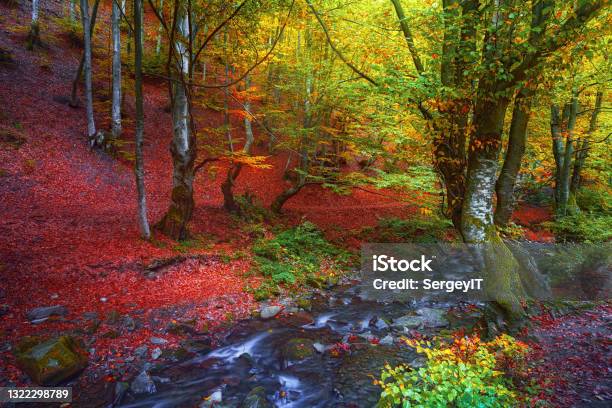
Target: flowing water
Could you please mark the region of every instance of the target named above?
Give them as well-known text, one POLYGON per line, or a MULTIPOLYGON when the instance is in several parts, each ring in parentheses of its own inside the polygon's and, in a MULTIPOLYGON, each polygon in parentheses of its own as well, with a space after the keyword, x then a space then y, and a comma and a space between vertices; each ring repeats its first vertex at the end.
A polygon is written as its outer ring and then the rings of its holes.
POLYGON ((241 405, 251 390, 262 386, 269 406, 284 407, 372 407, 378 399, 380 390, 372 381, 377 378, 384 363, 410 362, 417 357, 411 349, 396 344, 372 345, 372 337, 379 339, 391 334, 397 339, 400 334, 399 329, 393 329, 381 321, 405 315, 418 304, 386 303, 362 300, 353 288, 335 293, 333 297, 320 297, 314 301, 312 313, 298 313, 268 320, 255 319, 239 322, 219 348, 151 373, 166 380, 157 385, 157 393, 136 397, 130 396, 123 401, 123 407, 197 407, 205 397, 222 398, 211 407, 263 406, 259 405, 241 405), (350 341, 350 353, 333 345, 350 341))

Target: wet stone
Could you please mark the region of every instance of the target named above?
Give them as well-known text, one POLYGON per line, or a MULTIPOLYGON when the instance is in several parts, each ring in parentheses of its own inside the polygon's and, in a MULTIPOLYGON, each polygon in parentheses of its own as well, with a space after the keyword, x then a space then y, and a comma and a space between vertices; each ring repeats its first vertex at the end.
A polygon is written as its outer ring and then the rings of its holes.
POLYGON ((42 307, 35 308, 29 311, 27 315, 28 320, 32 321, 36 321, 48 318, 52 316, 64 316, 68 314, 68 310, 65 306, 57 305, 52 306, 42 307))

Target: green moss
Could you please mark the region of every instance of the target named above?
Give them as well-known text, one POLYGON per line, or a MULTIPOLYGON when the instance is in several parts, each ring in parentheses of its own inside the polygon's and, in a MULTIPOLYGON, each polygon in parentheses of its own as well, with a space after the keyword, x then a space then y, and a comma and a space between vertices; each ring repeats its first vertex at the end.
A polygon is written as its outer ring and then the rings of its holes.
POLYGON ((87 358, 84 352, 73 338, 69 336, 60 336, 62 337, 41 342, 39 338, 25 338, 16 348, 15 353, 18 366, 23 370, 38 384, 47 386, 59 384, 82 371, 87 364, 87 358))
POLYGON ((285 360, 292 361, 299 361, 314 355, 313 341, 309 339, 305 338, 295 338, 288 341, 283 347, 282 353, 285 360))

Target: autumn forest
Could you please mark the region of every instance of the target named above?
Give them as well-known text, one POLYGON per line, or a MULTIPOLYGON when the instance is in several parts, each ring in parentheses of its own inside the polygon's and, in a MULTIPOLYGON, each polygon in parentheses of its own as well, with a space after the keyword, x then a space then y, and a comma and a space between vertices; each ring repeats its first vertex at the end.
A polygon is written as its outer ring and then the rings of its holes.
POLYGON ((34 406, 117 407, 605 407, 612 401, 611 360, 612 212, 610 2, 601 0, 0 0, 0 387, 26 391, 33 387, 70 387, 71 396, 45 400, 0 396, 0 403, 28 402, 34 406), (406 269, 379 268, 391 256, 409 259, 406 269), (398 287, 408 277, 421 280, 398 287))

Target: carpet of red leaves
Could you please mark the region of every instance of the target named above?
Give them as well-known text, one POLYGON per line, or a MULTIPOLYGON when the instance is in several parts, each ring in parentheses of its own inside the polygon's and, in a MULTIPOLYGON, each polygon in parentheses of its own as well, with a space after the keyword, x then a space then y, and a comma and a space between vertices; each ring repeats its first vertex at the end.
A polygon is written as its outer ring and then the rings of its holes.
MULTIPOLYGON (((121 358, 164 328, 164 322, 158 322, 158 310, 172 306, 178 307, 167 318, 196 318, 206 326, 218 324, 228 317, 245 317, 255 306, 253 300, 243 289, 249 278, 243 277, 249 266, 246 260, 221 261, 217 259, 183 262, 151 280, 143 275, 141 266, 154 259, 174 256, 179 253, 173 242, 157 236, 155 243, 140 241, 136 224, 136 197, 131 164, 87 148, 84 109, 72 109, 65 103, 81 51, 71 47, 50 20, 46 20, 42 32, 47 48, 33 52, 25 51, 27 10, 9 7, 3 2, 0 6, 0 48, 11 50, 15 63, 0 67, 0 130, 10 128, 18 131, 27 141, 19 149, 2 146, 0 150, 0 303, 9 305, 9 312, 0 318, 0 338, 12 342, 25 335, 69 331, 83 324, 83 312, 97 312, 102 320, 111 313, 138 314, 151 323, 138 330, 114 339, 97 336, 94 345, 100 357, 90 364, 91 369, 104 365, 111 356, 115 364, 122 364, 121 358), (70 310, 65 318, 34 325, 28 323, 24 314, 33 307, 63 304, 70 310)), ((316 186, 308 186, 286 204, 286 218, 290 223, 309 218, 332 235, 375 224, 380 217, 407 216, 417 207, 358 189, 350 195, 340 196, 316 186)), ((171 135, 170 116, 164 109, 167 101, 166 86, 148 82, 145 89, 145 156, 147 195, 150 220, 158 220, 168 206, 171 181, 171 169, 168 146, 171 135)), ((247 236, 235 228, 234 221, 221 208, 220 178, 212 179, 202 172, 196 180, 196 208, 191 226, 192 232, 213 242, 211 247, 199 253, 230 253, 243 247, 247 236)), ((610 361, 605 365, 592 354, 556 359, 555 350, 576 348, 589 332, 579 331, 577 340, 557 321, 552 327, 557 331, 559 344, 549 340, 541 349, 546 361, 541 371, 559 371, 559 364, 569 364, 568 373, 580 377, 579 369, 610 369, 610 361)), ((247 168, 241 173, 236 189, 237 194, 249 190, 267 204, 286 186, 281 173, 287 157, 282 155, 269 158, 272 170, 247 168)), ((10 353, 0 353, 0 383, 23 383, 27 380, 15 367, 10 353)), ((524 208, 515 216, 519 223, 528 225, 548 217, 547 209, 524 208)), ((222 121, 221 114, 211 110, 205 114, 201 127, 219 125, 222 121)), ((48 1, 44 15, 58 14, 60 4, 48 1)), ((564 321, 579 326, 589 324, 589 316, 564 321)), ((533 233, 532 239, 550 239, 549 234, 533 233)), ((106 113, 97 111, 99 124, 105 125, 106 113)), ((100 29, 97 40, 106 45, 105 31, 100 29)), ((126 140, 133 136, 133 128, 128 123, 125 133, 126 140)), ((133 113, 133 100, 126 103, 128 117, 133 113)), ((102 7, 99 19, 106 19, 109 11, 102 7)), ((179 340, 170 335, 165 335, 171 346, 179 340)), ((559 394, 560 402, 572 395, 559 394)), ((609 346, 609 338, 600 344, 609 346)), ((97 59, 106 58, 101 51, 97 59)), ((100 331, 108 330, 104 322, 100 331)))
POLYGON ((534 326, 528 333, 538 341, 530 344, 532 351, 529 359, 538 362, 529 375, 541 390, 536 400, 546 401, 556 407, 607 407, 612 399, 612 355, 610 351, 612 340, 609 328, 612 321, 612 307, 607 304, 585 312, 554 317, 548 310, 532 319, 534 326))
MULTIPOLYGON (((1 318, 0 338, 12 341, 33 333, 53 333, 71 330, 82 323, 82 312, 97 312, 102 320, 112 311, 127 314, 143 310, 149 312, 171 305, 193 305, 190 313, 214 323, 229 314, 236 317, 246 316, 254 306, 253 300, 243 290, 247 279, 242 276, 249 266, 247 261, 217 262, 193 265, 186 262, 155 279, 148 279, 142 275, 142 265, 154 259, 179 255, 174 243, 158 235, 153 243, 140 240, 136 223, 136 195, 131 163, 114 159, 88 147, 85 135, 85 113, 83 108, 73 109, 66 103, 80 54, 50 17, 63 14, 60 2, 44 3, 42 36, 46 48, 27 51, 24 46, 27 33, 28 10, 0 3, 0 48, 11 51, 14 62, 0 67, 0 128, 18 132, 27 141, 19 148, 0 146, 0 215, 0 298, 0 303, 10 305, 9 313, 1 318), (28 323, 24 314, 33 307, 63 304, 70 310, 65 319, 36 326, 28 323)), ((356 227, 376 222, 379 217, 405 214, 407 205, 361 191, 349 196, 338 196, 317 186, 309 186, 287 204, 286 219, 291 223, 306 218, 332 229, 356 227)), ((145 156, 147 196, 150 221, 159 220, 169 203, 172 169, 168 148, 171 135, 171 117, 164 109, 168 102, 166 85, 149 82, 145 83, 145 156)), ((212 179, 202 172, 196 180, 196 208, 191 225, 191 232, 212 243, 209 249, 189 252, 230 253, 243 247, 247 236, 235 228, 235 222, 221 208, 220 177, 212 179)), ((281 173, 287 156, 270 157, 273 169, 244 169, 235 188, 238 194, 249 190, 267 204, 286 186, 281 173)), ((150 327, 116 339, 98 339, 95 345, 99 354, 111 354, 122 345, 136 347, 150 336, 150 327)), ((25 379, 13 366, 11 353, 3 353, 1 379, 20 382, 25 379)), ((106 57, 107 29, 98 29, 97 34, 98 47, 94 49, 95 62, 101 65, 106 57)), ((201 127, 220 125, 223 119, 220 113, 210 110, 205 113, 201 127)), ((107 113, 98 111, 96 118, 101 129, 108 125, 107 113)), ((133 139, 133 126, 126 120, 124 140, 133 139)), ((98 15, 99 21, 107 21, 109 11, 104 3, 98 15)), ((126 114, 133 118, 133 99, 126 98, 126 114)))

